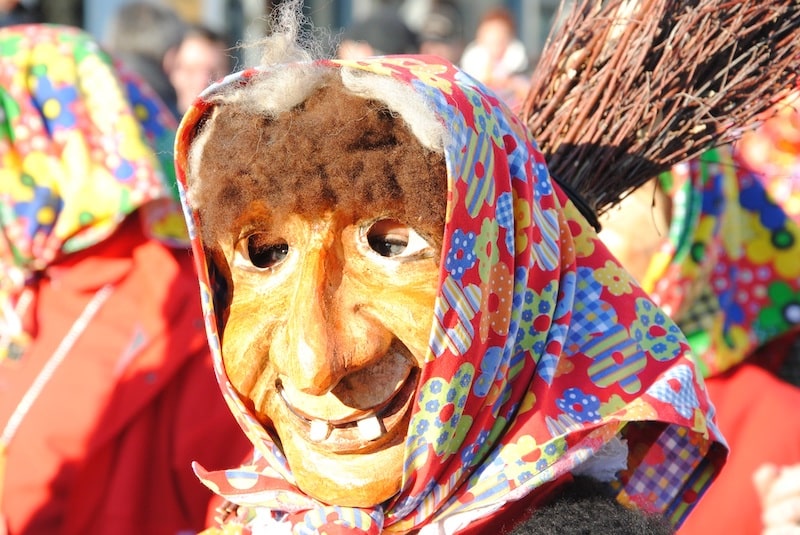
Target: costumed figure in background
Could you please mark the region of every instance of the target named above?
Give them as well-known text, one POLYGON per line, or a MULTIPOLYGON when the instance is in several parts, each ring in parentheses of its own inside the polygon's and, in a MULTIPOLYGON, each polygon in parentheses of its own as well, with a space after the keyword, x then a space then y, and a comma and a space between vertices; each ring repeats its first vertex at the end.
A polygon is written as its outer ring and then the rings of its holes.
POLYGON ((768 523, 762 527, 762 515, 771 504, 761 504, 752 477, 765 462, 779 467, 800 463, 800 419, 786 416, 800 403, 800 390, 775 375, 800 333, 800 228, 766 189, 774 180, 755 172, 743 158, 738 144, 711 150, 659 177, 654 206, 652 189, 644 187, 607 214, 600 236, 661 307, 670 314, 687 336, 716 408, 719 424, 733 451, 717 485, 713 486, 681 529, 682 534, 701 534, 713 532, 752 534, 779 522, 790 527, 800 521, 800 510, 770 515, 768 523), (660 228, 652 223, 654 218, 665 221, 660 228), (644 257, 645 248, 653 253, 644 257))
POLYGON ((191 460, 201 458, 222 467, 245 456, 247 441, 240 440, 224 403, 208 392, 216 388, 204 330, 184 219, 176 196, 172 158, 176 122, 150 88, 133 75, 118 69, 89 35, 73 27, 26 25, 0 29, 0 233, 0 453, 5 470, 0 469, 1 509, 8 533, 89 534, 168 534, 203 528, 210 492, 197 482, 190 468, 191 460))
MULTIPOLYGON (((768 196, 776 201, 789 217, 800 225, 800 90, 796 89, 791 94, 776 105, 761 127, 754 131, 745 133, 737 145, 737 152, 742 161, 763 180, 768 196)), ((785 466, 769 463, 762 466, 755 476, 755 483, 761 499, 763 513, 762 520, 767 529, 773 529, 776 533, 787 526, 794 528, 800 523, 800 465, 785 466)), ((772 350, 773 343, 768 351, 761 351, 762 359, 766 357, 780 377, 794 385, 800 387, 800 336, 795 335, 788 353, 772 350)))
POLYGON ((721 429, 731 443, 730 465, 680 530, 687 533, 758 533, 761 529, 759 498, 764 501, 764 523, 768 530, 779 523, 795 531, 800 499, 790 497, 800 481, 793 470, 758 472, 759 495, 753 485, 754 472, 763 461, 797 462, 799 429, 797 419, 787 420, 787 407, 798 405, 796 390, 754 365, 766 355, 784 358, 799 319, 797 226, 771 196, 776 190, 762 180, 776 175, 749 166, 744 151, 731 155, 729 146, 755 128, 798 83, 797 59, 800 54, 800 4, 794 1, 655 0, 646 2, 577 0, 566 3, 532 76, 523 114, 553 173, 587 202, 584 210, 590 217, 607 211, 632 191, 622 213, 604 221, 603 237, 626 266, 688 334, 702 375, 707 376, 711 399, 717 406, 721 429), (637 188, 682 163, 664 189, 637 188), (617 237, 611 235, 613 219, 619 219, 617 237))
POLYGON ((146 81, 176 118, 181 117, 176 90, 169 77, 169 73, 173 70, 176 53, 188 30, 188 25, 174 8, 164 2, 154 2, 150 0, 128 0, 118 5, 103 31, 103 44, 111 54, 146 81))
POLYGON ((744 133, 736 144, 739 158, 751 169, 759 175, 771 197, 779 202, 786 214, 800 224, 800 88, 797 88, 765 114, 763 124, 757 129, 744 133))
POLYGON ((543 158, 522 122, 490 91, 441 58, 413 56, 380 57, 356 61, 313 60, 293 44, 298 22, 284 11, 284 30, 266 40, 263 66, 233 74, 206 90, 184 116, 176 144, 176 164, 198 267, 209 338, 223 395, 256 450, 253 462, 224 472, 195 468, 207 485, 230 501, 224 533, 464 533, 507 532, 539 506, 553 501, 579 477, 601 482, 621 503, 679 524, 723 464, 727 449, 713 422, 713 412, 681 332, 608 253, 591 226, 551 178, 543 158))

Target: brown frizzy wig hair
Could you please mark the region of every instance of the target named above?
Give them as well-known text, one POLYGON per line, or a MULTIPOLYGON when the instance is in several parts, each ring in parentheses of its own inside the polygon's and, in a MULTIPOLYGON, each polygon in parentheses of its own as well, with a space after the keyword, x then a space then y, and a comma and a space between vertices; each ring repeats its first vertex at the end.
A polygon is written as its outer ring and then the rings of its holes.
POLYGON ((238 89, 239 94, 222 95, 193 143, 189 160, 189 197, 200 215, 204 242, 212 247, 231 224, 247 211, 256 208, 267 211, 273 218, 288 213, 311 215, 333 210, 359 210, 368 205, 372 213, 383 213, 415 228, 435 245, 441 247, 447 198, 447 172, 442 148, 443 128, 419 97, 401 83, 380 77, 330 68, 326 71, 299 69, 278 80, 272 74, 263 78, 270 83, 261 86, 260 80, 251 82, 252 88, 238 89), (286 84, 304 89, 298 92, 286 92, 286 84), (390 102, 399 103, 393 110, 388 106, 390 102))

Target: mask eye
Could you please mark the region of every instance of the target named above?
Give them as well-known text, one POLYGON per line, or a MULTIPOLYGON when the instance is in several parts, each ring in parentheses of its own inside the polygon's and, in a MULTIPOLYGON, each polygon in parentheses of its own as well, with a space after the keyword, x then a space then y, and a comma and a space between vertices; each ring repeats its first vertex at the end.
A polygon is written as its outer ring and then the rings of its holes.
POLYGON ((403 258, 413 256, 430 249, 430 245, 413 229, 396 220, 387 219, 378 221, 367 229, 365 236, 371 250, 384 257, 391 258, 399 257, 403 258))
POLYGON ((253 267, 260 269, 268 269, 274 267, 282 262, 287 256, 289 252, 289 245, 283 240, 276 241, 263 234, 256 233, 248 236, 240 242, 237 248, 237 252, 242 261, 253 267))

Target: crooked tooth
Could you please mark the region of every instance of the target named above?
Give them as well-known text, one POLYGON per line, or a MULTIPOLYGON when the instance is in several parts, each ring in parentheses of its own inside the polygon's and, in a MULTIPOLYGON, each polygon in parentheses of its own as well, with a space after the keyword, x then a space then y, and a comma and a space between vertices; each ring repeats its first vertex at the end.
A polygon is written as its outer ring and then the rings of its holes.
POLYGON ((357 421, 357 425, 361 436, 364 440, 375 440, 384 434, 385 430, 381 422, 376 415, 371 416, 357 421))
POLYGON ((320 420, 312 420, 310 424, 310 432, 309 436, 311 441, 316 442, 321 442, 328 438, 331 431, 331 427, 328 422, 320 420))

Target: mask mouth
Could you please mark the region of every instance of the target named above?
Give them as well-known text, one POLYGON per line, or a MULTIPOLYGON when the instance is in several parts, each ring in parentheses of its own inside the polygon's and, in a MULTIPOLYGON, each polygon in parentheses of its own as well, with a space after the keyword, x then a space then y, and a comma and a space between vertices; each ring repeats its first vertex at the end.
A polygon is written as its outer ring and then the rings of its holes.
POLYGON ((293 420, 293 426, 307 442, 313 443, 320 449, 338 453, 366 453, 379 449, 400 434, 405 437, 408 417, 415 394, 420 372, 418 367, 412 367, 402 382, 387 399, 371 407, 363 409, 353 409, 350 414, 333 419, 318 418, 291 402, 289 394, 280 379, 276 382, 276 389, 287 411, 287 416, 293 420))

